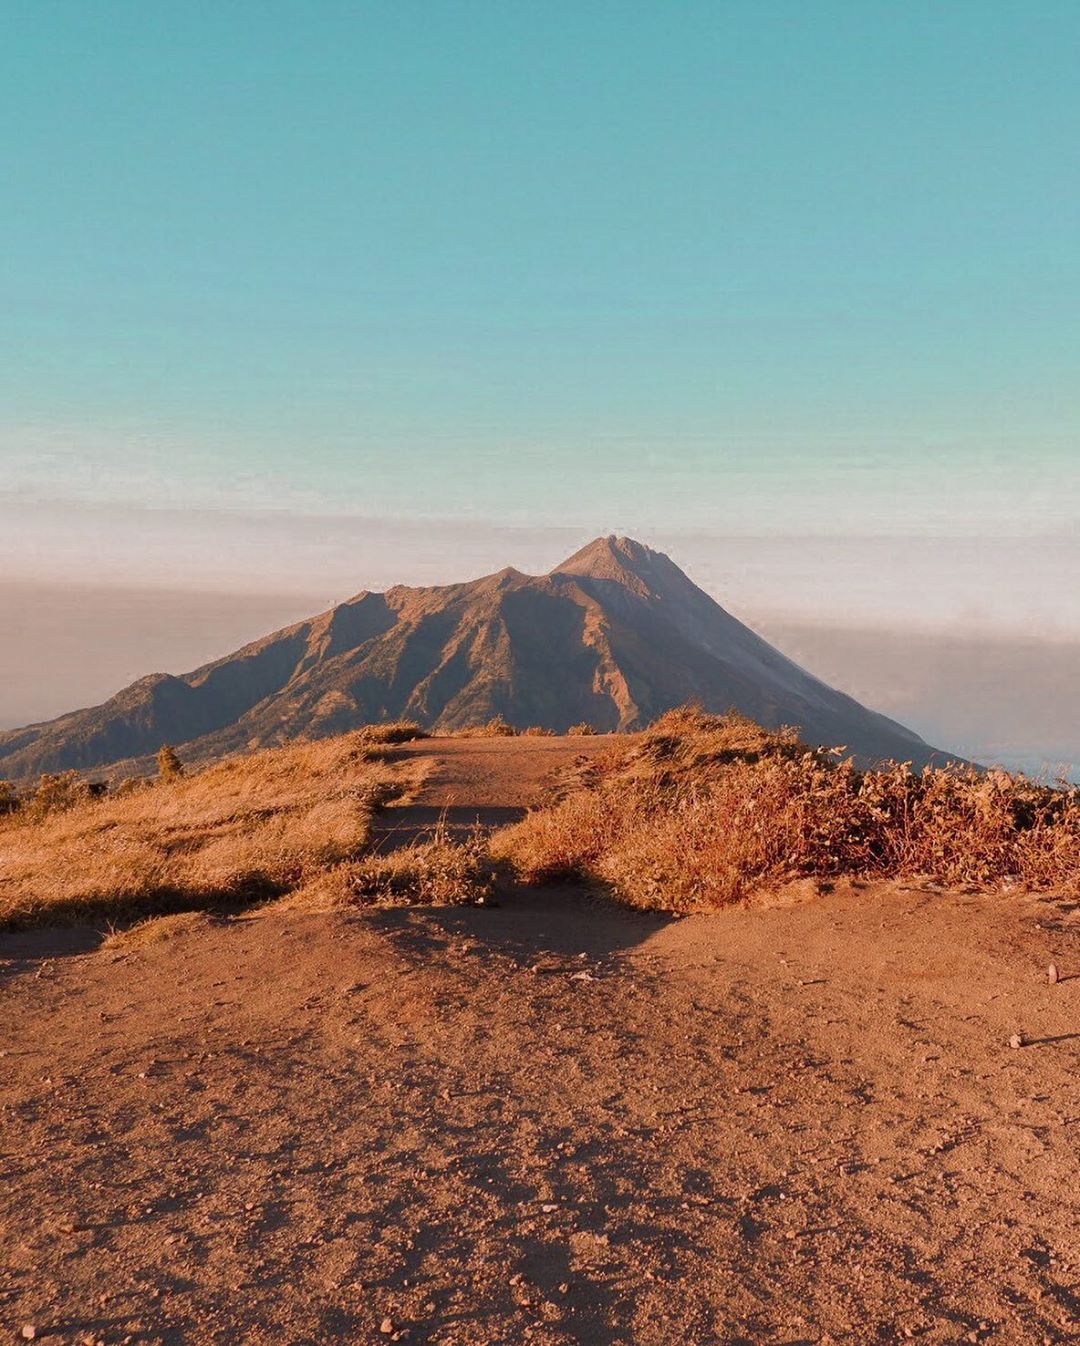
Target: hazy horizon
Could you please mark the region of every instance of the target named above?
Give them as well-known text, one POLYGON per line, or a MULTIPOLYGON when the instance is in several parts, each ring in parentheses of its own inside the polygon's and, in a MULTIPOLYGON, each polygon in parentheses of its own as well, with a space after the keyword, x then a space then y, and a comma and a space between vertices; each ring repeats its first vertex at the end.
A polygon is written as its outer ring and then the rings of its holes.
POLYGON ((764 629, 838 633, 807 647, 835 681, 865 684, 865 700, 946 741, 1045 747, 1025 700, 1047 705, 1067 750, 1077 718, 1074 684, 1038 673, 1045 651, 1080 641, 1080 178, 1075 169, 1080 8, 1057 0, 1033 9, 1006 0, 891 6, 619 5, 295 4, 163 9, 105 0, 23 8, 10 16, 0 57, 0 109, 15 133, 5 148, 0 385, 0 581, 8 614, 0 696, 8 719, 85 684, 90 701, 124 668, 143 673, 157 652, 189 664, 363 587, 467 578, 507 564, 542 571, 594 534, 618 530, 664 550, 733 613, 764 629), (894 704, 905 641, 967 641, 975 723, 924 667, 920 687, 894 704), (1030 645, 1014 704, 983 679, 979 653, 1030 645), (151 595, 167 591, 178 640, 155 636, 151 595), (862 671, 844 666, 860 654, 859 631, 880 636, 862 671), (45 615, 28 609, 26 584, 42 587, 45 615), (65 611, 84 636, 60 632, 65 611))
MULTIPOLYGON (((1080 637, 1046 639, 1023 634, 875 626, 872 622, 792 615, 731 604, 732 612, 819 678, 914 729, 929 742, 969 758, 1035 774, 1080 776, 1080 724, 1061 717, 1060 706, 1070 704, 1080 680, 1080 637)), ((0 628, 22 627, 23 644, 0 646, 0 731, 101 702, 138 677, 151 672, 182 673, 219 658, 283 625, 316 614, 347 594, 226 593, 141 585, 80 585, 0 581, 0 628)), ((474 577, 463 572, 441 575, 442 582, 474 577)))

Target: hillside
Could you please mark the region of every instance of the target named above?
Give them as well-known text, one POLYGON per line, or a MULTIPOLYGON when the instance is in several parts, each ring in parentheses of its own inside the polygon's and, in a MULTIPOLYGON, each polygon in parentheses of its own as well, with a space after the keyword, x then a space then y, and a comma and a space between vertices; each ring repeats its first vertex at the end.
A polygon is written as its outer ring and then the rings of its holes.
POLYGON ((151 754, 165 741, 182 746, 186 760, 200 760, 302 737, 317 738, 388 719, 411 718, 439 731, 451 731, 501 715, 514 726, 541 725, 560 732, 583 720, 603 731, 638 730, 664 711, 692 700, 713 711, 736 709, 768 727, 791 724, 811 743, 844 746, 863 759, 907 759, 919 765, 941 755, 916 735, 812 677, 722 609, 665 556, 625 537, 598 538, 544 576, 532 577, 510 569, 467 583, 362 593, 325 613, 281 630, 226 657, 182 676, 157 673, 136 682, 102 705, 0 735, 0 776, 21 780, 45 771, 98 768, 151 754))

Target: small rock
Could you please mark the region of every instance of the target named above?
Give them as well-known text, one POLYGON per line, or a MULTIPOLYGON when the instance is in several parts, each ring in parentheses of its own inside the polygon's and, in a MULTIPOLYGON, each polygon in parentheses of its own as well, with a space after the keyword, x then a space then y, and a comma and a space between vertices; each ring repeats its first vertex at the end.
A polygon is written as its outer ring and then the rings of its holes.
POLYGON ((385 1316, 380 1324, 380 1333, 388 1336, 394 1334, 394 1325, 391 1318, 385 1316))
POLYGON ((1018 1049, 1024 1047, 1024 1039, 1022 1035, 1018 1034, 1013 1034, 1009 1040, 1009 1046, 1013 1049, 1018 1049))
POLYGON ((1047 976, 1050 984, 1057 984, 1059 980, 1059 970, 1055 963, 1051 963, 1047 970, 1047 976))
POLYGON ((21 1331, 22 1338, 28 1340, 32 1340, 36 1338, 37 1334, 37 1329, 34 1324, 28 1323, 22 1326, 21 1331))
POLYGON ((545 1203, 541 1205, 541 1211, 544 1213, 554 1213, 558 1208, 557 1204, 551 1203, 545 1203))

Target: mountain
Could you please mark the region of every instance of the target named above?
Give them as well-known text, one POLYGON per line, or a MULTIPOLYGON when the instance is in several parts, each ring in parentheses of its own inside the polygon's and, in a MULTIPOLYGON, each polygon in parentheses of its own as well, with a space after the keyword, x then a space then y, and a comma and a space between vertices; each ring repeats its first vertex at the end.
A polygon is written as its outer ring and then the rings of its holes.
POLYGON ((893 758, 922 764, 943 757, 916 735, 812 677, 726 612, 664 555, 626 537, 599 538, 541 577, 527 576, 511 568, 468 583, 361 593, 329 611, 271 634, 231 655, 182 676, 155 674, 140 679, 102 705, 0 735, 0 775, 16 780, 65 768, 92 769, 154 753, 166 741, 180 746, 188 761, 298 738, 324 736, 372 722, 407 716, 446 732, 502 716, 515 726, 541 725, 559 731, 584 720, 604 731, 640 729, 665 710, 693 699, 712 711, 737 709, 767 726, 798 725, 809 742, 844 746, 864 760, 893 758))

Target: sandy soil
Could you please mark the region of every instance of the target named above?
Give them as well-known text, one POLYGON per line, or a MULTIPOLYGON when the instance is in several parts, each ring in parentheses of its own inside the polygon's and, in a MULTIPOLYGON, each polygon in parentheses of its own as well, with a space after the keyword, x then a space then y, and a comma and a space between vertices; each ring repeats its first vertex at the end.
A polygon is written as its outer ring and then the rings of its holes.
MULTIPOLYGON (((269 908, 228 921, 202 916, 170 918, 154 941, 102 948, 88 930, 0 937, 0 1341, 31 1323, 45 1342, 311 1343, 402 1341, 464 1346, 855 1342, 1065 1342, 1080 1338, 1080 909, 1062 901, 850 886, 677 922, 616 910, 572 890, 509 895, 499 908, 317 914, 269 908)), ((422 808, 517 808, 507 781, 537 768, 538 745, 443 750, 422 808)))

